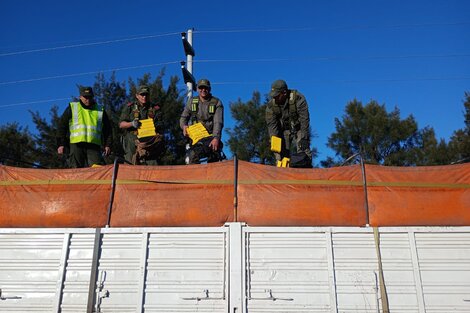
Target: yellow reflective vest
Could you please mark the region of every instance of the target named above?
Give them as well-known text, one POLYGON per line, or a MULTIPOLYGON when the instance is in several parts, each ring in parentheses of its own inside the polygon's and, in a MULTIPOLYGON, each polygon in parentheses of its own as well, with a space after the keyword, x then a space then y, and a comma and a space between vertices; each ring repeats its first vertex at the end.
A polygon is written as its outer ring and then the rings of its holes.
POLYGON ((71 102, 70 105, 72 113, 72 117, 69 123, 70 137, 70 143, 76 143, 83 142, 96 144, 101 145, 102 126, 103 112, 103 107, 96 104, 90 109, 84 109, 80 102, 71 102))

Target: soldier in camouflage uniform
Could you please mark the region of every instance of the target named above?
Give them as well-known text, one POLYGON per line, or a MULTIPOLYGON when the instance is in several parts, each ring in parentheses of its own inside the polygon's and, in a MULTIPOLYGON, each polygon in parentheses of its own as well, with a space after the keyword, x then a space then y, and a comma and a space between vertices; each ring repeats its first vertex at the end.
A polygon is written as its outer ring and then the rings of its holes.
POLYGON ((180 126, 183 131, 184 136, 188 136, 187 127, 195 123, 201 122, 211 136, 202 139, 189 149, 187 162, 189 164, 198 164, 202 158, 207 158, 207 163, 219 161, 223 159, 221 136, 224 123, 223 108, 222 102, 211 94, 211 88, 210 81, 206 79, 200 79, 197 85, 198 91, 198 96, 189 99, 182 113, 180 120, 180 126))
POLYGON ((125 160, 136 165, 158 165, 160 156, 162 155, 164 148, 162 126, 162 112, 158 105, 150 103, 150 90, 148 86, 142 85, 137 90, 135 96, 136 100, 125 105, 121 112, 119 123, 119 127, 125 131, 123 138, 123 146, 125 153, 125 160), (140 121, 149 118, 153 119, 156 133, 156 136, 141 138, 137 138, 138 129, 141 124, 140 121))
POLYGON ((295 145, 297 155, 304 153, 310 166, 306 165, 300 167, 311 167, 312 153, 310 149, 310 126, 308 106, 305 98, 299 91, 288 89, 287 84, 284 80, 277 80, 272 83, 271 90, 269 94, 272 99, 268 102, 266 110, 266 121, 270 137, 276 136, 282 139, 282 147, 280 153, 275 153, 276 160, 279 161, 286 157, 291 158, 294 153, 291 153, 291 147, 295 145))

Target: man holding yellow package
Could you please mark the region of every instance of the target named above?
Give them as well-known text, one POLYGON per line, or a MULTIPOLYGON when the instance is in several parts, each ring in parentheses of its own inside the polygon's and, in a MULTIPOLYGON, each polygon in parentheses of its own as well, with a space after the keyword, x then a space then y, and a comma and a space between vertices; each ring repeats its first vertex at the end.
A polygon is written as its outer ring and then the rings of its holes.
POLYGON ((135 95, 136 100, 125 105, 121 112, 119 127, 125 131, 123 139, 123 146, 125 153, 125 160, 135 165, 158 165, 158 161, 164 150, 163 134, 162 129, 162 113, 159 106, 150 103, 150 91, 149 87, 145 85, 140 85, 135 95))
POLYGON ((187 164, 199 164, 202 158, 207 158, 207 163, 221 161, 224 157, 221 139, 224 120, 222 102, 211 94, 211 85, 209 80, 205 79, 200 79, 197 84, 198 96, 189 99, 180 117, 180 126, 183 131, 183 134, 191 139, 191 145, 188 151, 187 160, 187 164))
POLYGON ((288 89, 287 84, 284 80, 277 80, 272 83, 271 90, 269 94, 271 98, 267 105, 266 112, 266 121, 269 134, 271 137, 271 149, 274 153, 279 167, 293 167, 312 168, 312 153, 310 147, 310 126, 308 106, 305 98, 301 93, 296 90, 288 89), (290 152, 295 145, 296 153, 290 152))

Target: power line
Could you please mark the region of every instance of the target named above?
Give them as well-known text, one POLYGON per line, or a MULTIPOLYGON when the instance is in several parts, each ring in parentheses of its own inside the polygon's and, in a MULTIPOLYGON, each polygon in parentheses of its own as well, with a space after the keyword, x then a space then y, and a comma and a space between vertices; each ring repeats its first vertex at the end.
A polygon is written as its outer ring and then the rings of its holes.
MULTIPOLYGON (((409 82, 432 81, 453 81, 470 80, 470 76, 462 76, 460 77, 425 77, 409 78, 401 79, 403 78, 377 79, 349 79, 327 80, 323 79, 319 80, 309 80, 308 83, 381 83, 388 82, 386 83, 401 82, 409 82)), ((213 85, 257 85, 261 84, 268 85, 272 82, 270 81, 218 81, 220 82, 215 81, 210 83, 213 85)), ((61 101, 70 100, 71 96, 66 98, 60 98, 27 102, 4 104, 0 104, 0 109, 9 107, 41 103, 45 103, 57 101, 61 101)), ((185 87, 185 84, 180 86, 185 87)), ((299 83, 300 81, 295 82, 299 83)))
POLYGON ((399 55, 395 56, 391 55, 377 56, 325 56, 321 57, 283 58, 266 58, 244 59, 218 59, 196 60, 192 61, 195 63, 204 63, 227 62, 271 62, 294 61, 318 61, 341 60, 348 60, 352 59, 356 60, 391 59, 402 59, 425 58, 443 58, 466 57, 470 57, 470 53, 468 54, 446 54, 424 55, 399 55))
POLYGON ((440 23, 430 23, 408 24, 377 25, 370 26, 368 25, 353 25, 325 27, 315 27, 293 28, 271 28, 237 29, 233 29, 195 30, 194 33, 232 33, 265 32, 296 32, 307 31, 342 30, 370 29, 386 29, 401 28, 424 27, 447 26, 456 26, 469 25, 470 21, 462 21, 464 22, 440 23))
MULTIPOLYGON (((362 60, 401 59, 424 58, 447 58, 466 57, 470 57, 470 54, 439 54, 434 55, 399 55, 395 56, 391 55, 379 56, 328 56, 318 57, 296 58, 265 58, 243 59, 217 59, 195 60, 192 62, 197 63, 216 63, 249 62, 305 62, 320 61, 343 60, 362 60)), ((112 69, 94 71, 68 74, 52 76, 34 78, 11 81, 0 82, 0 86, 7 85, 56 79, 89 75, 101 73, 113 72, 143 68, 175 64, 179 64, 181 61, 171 61, 159 63, 142 65, 116 68, 112 69)))
MULTIPOLYGON (((247 29, 231 29, 195 30, 194 33, 206 34, 215 33, 250 33, 289 32, 297 32, 318 31, 331 30, 329 31, 347 30, 370 29, 388 29, 401 28, 424 27, 447 26, 454 26, 469 25, 470 22, 464 21, 463 22, 443 23, 432 23, 410 24, 380 25, 376 25, 370 26, 366 25, 322 27, 285 28, 269 28, 247 29)), ((92 42, 88 43, 67 45, 61 46, 37 49, 33 49, 13 52, 0 53, 0 57, 50 51, 74 48, 102 45, 121 42, 140 40, 178 35, 182 32, 169 32, 167 33, 151 35, 135 36, 118 39, 92 42)))
POLYGON ((38 81, 55 79, 72 77, 88 75, 101 73, 112 72, 135 69, 152 67, 166 65, 175 64, 179 64, 181 61, 171 61, 167 62, 135 66, 117 68, 105 70, 101 70, 95 71, 85 72, 70 74, 61 75, 44 77, 28 79, 18 80, 14 81, 0 82, 0 86, 5 85, 16 84, 30 82, 34 82, 38 81))
POLYGON ((120 42, 139 40, 154 38, 162 37, 171 36, 178 34, 181 32, 172 32, 174 33, 169 33, 154 35, 148 35, 135 37, 131 37, 113 40, 100 41, 96 42, 69 45, 46 48, 27 50, 20 51, 7 53, 0 53, 0 57, 10 56, 24 54, 32 53, 49 51, 65 49, 82 47, 102 45, 120 42))
MULTIPOLYGON (((328 80, 323 79, 319 80, 308 80, 308 82, 313 83, 371 83, 394 82, 408 82, 431 81, 451 81, 470 80, 470 76, 462 76, 458 77, 426 77, 408 78, 402 79, 403 78, 378 79, 342 79, 334 80, 336 79, 328 80)), ((244 85, 267 84, 271 84, 271 81, 227 81, 225 82, 211 82, 211 85, 244 85)), ((301 81, 295 81, 298 83, 301 81)))
POLYGON ((42 100, 27 102, 16 103, 0 105, 0 108, 4 108, 8 107, 26 105, 30 104, 45 103, 59 101, 71 100, 71 97, 66 97, 68 98, 58 98, 54 99, 42 100))

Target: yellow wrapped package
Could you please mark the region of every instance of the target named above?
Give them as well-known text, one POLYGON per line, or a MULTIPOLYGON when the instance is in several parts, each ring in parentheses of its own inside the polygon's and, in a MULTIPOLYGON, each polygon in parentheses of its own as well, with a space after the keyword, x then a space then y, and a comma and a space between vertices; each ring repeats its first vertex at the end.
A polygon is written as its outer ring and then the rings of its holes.
POLYGON ((138 128, 138 132, 137 136, 139 139, 142 138, 154 136, 156 136, 155 126, 154 123, 153 119, 149 118, 148 119, 144 119, 139 121, 141 124, 142 125, 138 128))
POLYGON ((279 153, 281 152, 281 149, 282 139, 276 136, 271 136, 271 151, 279 153))
POLYGON ((278 161, 277 162, 277 167, 289 167, 290 162, 290 158, 284 157, 282 160, 278 161))
POLYGON ((187 131, 189 136, 192 141, 192 145, 196 144, 198 141, 204 138, 211 136, 201 122, 188 126, 187 131))

